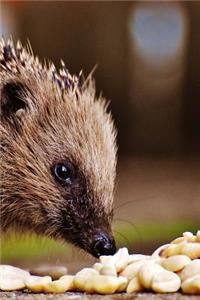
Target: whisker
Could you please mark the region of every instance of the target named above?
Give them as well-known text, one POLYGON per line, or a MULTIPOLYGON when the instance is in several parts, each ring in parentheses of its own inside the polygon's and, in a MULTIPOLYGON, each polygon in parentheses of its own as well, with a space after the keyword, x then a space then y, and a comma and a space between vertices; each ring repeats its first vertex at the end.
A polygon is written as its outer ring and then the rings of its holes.
MULTIPOLYGON (((115 213, 119 208, 123 207, 131 203, 134 204, 134 199, 127 201, 122 203, 119 205, 115 207, 114 208, 115 213)), ((153 196, 144 197, 136 200, 138 201, 142 201, 147 199, 151 199, 156 197, 156 195, 151 195, 153 196)))
MULTIPOLYGON (((144 242, 143 238, 142 237, 141 233, 136 225, 130 221, 121 219, 120 218, 116 218, 114 221, 114 227, 115 225, 116 220, 118 222, 126 223, 130 225, 132 225, 130 226, 134 228, 133 229, 136 233, 137 234, 139 246, 141 247, 144 242)), ((130 242, 129 244, 131 244, 130 242)))
POLYGON ((115 233, 121 236, 125 241, 128 246, 130 243, 129 239, 127 239, 127 237, 120 232, 114 229, 113 228, 114 233, 115 233))
POLYGON ((116 179, 116 182, 115 182, 113 194, 115 198, 116 193, 119 183, 119 179, 116 179))

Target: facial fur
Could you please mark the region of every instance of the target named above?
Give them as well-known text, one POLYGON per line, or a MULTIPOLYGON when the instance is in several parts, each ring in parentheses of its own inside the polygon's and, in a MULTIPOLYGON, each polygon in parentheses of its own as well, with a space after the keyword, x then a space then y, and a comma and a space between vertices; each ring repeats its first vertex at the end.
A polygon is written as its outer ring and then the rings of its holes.
POLYGON ((107 106, 104 98, 96 98, 93 80, 89 79, 80 84, 80 78, 71 76, 64 65, 58 74, 53 64, 43 67, 30 50, 24 49, 19 42, 15 49, 11 40, 6 42, 2 39, 0 45, 0 74, 1 108, 1 186, 2 190, 1 201, 1 225, 3 230, 14 228, 29 230, 55 238, 60 238, 70 242, 90 252, 94 237, 99 232, 103 232, 112 239, 111 225, 113 209, 113 194, 116 165, 116 133, 111 116, 107 111, 107 106), (54 168, 58 163, 69 164, 73 169, 73 181, 69 184, 64 184, 55 179, 54 168))

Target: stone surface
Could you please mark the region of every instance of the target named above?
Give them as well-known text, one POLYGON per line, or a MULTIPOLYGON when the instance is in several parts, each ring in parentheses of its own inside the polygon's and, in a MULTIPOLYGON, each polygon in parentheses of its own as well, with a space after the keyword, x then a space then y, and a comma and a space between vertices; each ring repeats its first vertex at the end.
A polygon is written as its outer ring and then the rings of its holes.
POLYGON ((0 299, 3 300, 8 300, 6 299, 15 300, 29 300, 33 299, 38 300, 52 300, 50 299, 57 300, 96 300, 94 299, 101 300, 200 300, 200 296, 195 296, 183 295, 179 293, 169 294, 157 294, 149 293, 127 294, 123 293, 117 294, 104 296, 98 295, 89 295, 82 293, 75 293, 53 294, 37 294, 21 292, 0 292, 0 299))

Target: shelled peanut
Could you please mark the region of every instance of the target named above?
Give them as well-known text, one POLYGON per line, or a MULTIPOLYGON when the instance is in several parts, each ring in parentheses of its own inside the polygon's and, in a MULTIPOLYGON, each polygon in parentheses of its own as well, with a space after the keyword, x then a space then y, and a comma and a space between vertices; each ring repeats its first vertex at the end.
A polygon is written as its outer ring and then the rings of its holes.
POLYGON ((127 248, 121 248, 114 256, 101 256, 98 261, 90 268, 85 268, 74 275, 65 275, 56 280, 52 280, 51 276, 32 276, 29 272, 10 266, 0 265, 0 289, 8 291, 22 289, 27 289, 34 292, 61 293, 68 291, 81 291, 89 293, 106 294, 111 294, 121 292, 126 292, 131 293, 136 292, 153 291, 159 293, 171 293, 179 291, 188 294, 200 294, 200 231, 195 235, 189 232, 183 233, 183 236, 174 240, 169 244, 163 245, 154 251, 152 255, 129 254, 127 248))

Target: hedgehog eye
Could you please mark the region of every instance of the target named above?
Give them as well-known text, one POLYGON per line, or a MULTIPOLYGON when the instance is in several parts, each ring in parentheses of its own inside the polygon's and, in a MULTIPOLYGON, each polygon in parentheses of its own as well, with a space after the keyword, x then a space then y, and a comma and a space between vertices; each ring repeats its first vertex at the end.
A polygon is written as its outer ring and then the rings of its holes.
POLYGON ((55 179, 61 183, 71 185, 73 181, 74 177, 74 169, 72 165, 73 164, 67 163, 57 163, 54 167, 53 171, 55 179))

